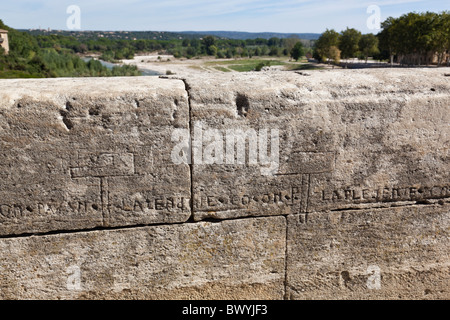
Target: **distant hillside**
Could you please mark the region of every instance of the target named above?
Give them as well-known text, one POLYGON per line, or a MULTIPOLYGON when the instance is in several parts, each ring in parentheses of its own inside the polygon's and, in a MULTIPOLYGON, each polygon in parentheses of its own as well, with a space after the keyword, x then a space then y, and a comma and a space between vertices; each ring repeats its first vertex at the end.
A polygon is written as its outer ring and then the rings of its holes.
POLYGON ((198 39, 208 35, 212 35, 221 38, 238 40, 257 39, 257 38, 268 39, 275 37, 282 39, 291 37, 293 35, 297 35, 300 39, 309 40, 317 40, 321 35, 317 33, 276 33, 270 32, 254 33, 246 32, 224 31, 189 31, 175 32, 153 31, 78 31, 56 30, 42 30, 34 29, 32 30, 20 30, 35 35, 55 35, 72 36, 80 40, 104 38, 122 40, 169 40, 192 39, 198 39))
POLYGON ((194 34, 170 32, 158 31, 79 31, 57 30, 33 29, 28 30, 20 30, 34 35, 54 35, 71 36, 81 40, 95 39, 103 38, 119 40, 174 40, 200 38, 206 34, 194 34))
POLYGON ((268 39, 275 37, 280 38, 288 38, 294 35, 298 36, 300 39, 311 40, 316 40, 320 37, 321 33, 280 33, 266 32, 256 33, 246 32, 224 31, 199 31, 201 32, 193 31, 185 31, 178 33, 193 35, 197 34, 198 35, 212 35, 217 37, 242 40, 259 38, 268 39))

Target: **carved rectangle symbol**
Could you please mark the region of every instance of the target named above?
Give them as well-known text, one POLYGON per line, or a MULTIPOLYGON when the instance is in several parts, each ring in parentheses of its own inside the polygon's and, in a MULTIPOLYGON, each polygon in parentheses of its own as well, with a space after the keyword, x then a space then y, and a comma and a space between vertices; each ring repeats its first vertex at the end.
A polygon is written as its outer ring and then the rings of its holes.
POLYGON ((134 155, 131 153, 109 153, 89 154, 80 152, 79 155, 80 163, 79 161, 80 166, 76 167, 70 168, 71 177, 74 178, 94 176, 98 177, 119 176, 130 175, 134 174, 134 155))
POLYGON ((278 175, 312 174, 315 173, 320 173, 331 172, 334 170, 335 156, 335 152, 294 152, 289 155, 289 159, 287 162, 286 168, 281 168, 282 172, 278 175))

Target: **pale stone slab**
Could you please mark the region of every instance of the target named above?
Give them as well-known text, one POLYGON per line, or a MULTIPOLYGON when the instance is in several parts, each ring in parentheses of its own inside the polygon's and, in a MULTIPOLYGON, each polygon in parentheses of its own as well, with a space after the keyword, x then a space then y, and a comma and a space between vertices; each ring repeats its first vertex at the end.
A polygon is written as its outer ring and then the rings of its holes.
POLYGON ((450 225, 450 202, 442 205, 424 205, 382 209, 354 210, 326 213, 313 213, 288 216, 287 275, 287 299, 448 299, 450 295, 450 265, 448 259, 448 229, 450 225))
POLYGON ((269 217, 216 223, 204 222, 103 231, 80 232, 76 233, 4 239, 0 239, 0 298, 7 299, 282 299, 284 294, 286 229, 285 217, 269 217))
POLYGON ((312 71, 308 77, 286 72, 273 73, 227 74, 205 78, 195 77, 187 79, 191 106, 191 133, 193 137, 193 164, 194 219, 199 220, 206 218, 222 219, 249 216, 291 214, 329 210, 371 207, 401 203, 427 202, 450 198, 450 95, 450 81, 435 70, 416 69, 412 70, 356 70, 312 71), (227 132, 240 129, 244 138, 252 129, 259 139, 261 130, 268 130, 267 146, 260 144, 264 151, 271 150, 271 129, 277 129, 279 136, 279 166, 272 173, 267 174, 268 166, 258 159, 257 164, 249 161, 253 147, 249 143, 245 150, 245 163, 237 164, 239 146, 235 145, 233 158, 227 159, 227 145, 233 146, 227 139, 227 132))
POLYGON ((0 235, 43 232, 58 230, 85 229, 101 226, 118 226, 142 224, 184 222, 190 217, 190 170, 188 164, 174 165, 171 160, 171 133, 176 128, 188 129, 189 123, 187 94, 182 81, 171 81, 154 78, 125 78, 103 79, 0 80, 0 230, 0 235))

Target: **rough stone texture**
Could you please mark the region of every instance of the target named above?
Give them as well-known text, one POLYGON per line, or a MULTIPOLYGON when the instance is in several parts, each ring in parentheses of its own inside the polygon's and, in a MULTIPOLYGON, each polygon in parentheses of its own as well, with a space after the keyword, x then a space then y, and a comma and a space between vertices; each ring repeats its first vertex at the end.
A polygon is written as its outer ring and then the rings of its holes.
MULTIPOLYGON (((225 137, 228 129, 279 130, 279 169, 272 175, 262 175, 260 160, 256 165, 248 164, 248 146, 245 166, 227 162, 208 165, 196 163, 195 155, 193 168, 194 216, 197 221, 207 217, 221 219, 246 216, 289 214, 370 206, 393 202, 413 202, 450 197, 449 147, 450 143, 450 81, 436 70, 415 70, 388 70, 317 71, 306 77, 293 73, 237 75, 224 75, 219 78, 188 79, 193 125, 205 130, 216 129, 225 137)), ((203 139, 203 145, 193 143, 194 148, 202 149, 204 155, 209 153, 212 140, 203 139)), ((270 149, 270 140, 266 143, 270 149)))
POLYGON ((296 299, 449 298, 450 116, 450 81, 440 69, 362 70, 311 71, 308 77, 291 72, 228 74, 180 79, 136 78, 23 80, 0 80, 0 297, 8 299, 20 298, 229 299, 296 299), (254 150, 249 146, 227 158, 227 149, 234 145, 225 141, 230 132, 242 137, 254 133, 257 141, 267 133, 268 140, 263 151, 276 150, 273 138, 279 136, 279 164, 257 156, 255 164, 248 160, 254 150), (173 150, 180 143, 172 136, 177 128, 189 142, 189 131, 193 139, 179 150, 188 163, 175 164, 173 150), (78 269, 81 273, 81 290, 66 287, 78 269), (373 266, 381 273, 380 289, 368 289, 375 272, 373 266))
POLYGON ((287 280, 287 298, 294 299, 450 299, 450 266, 448 255, 450 216, 450 203, 440 205, 421 205, 383 209, 355 210, 336 212, 293 215, 288 217, 287 280), (374 269, 379 269, 379 286, 376 286, 374 269))
POLYGON ((111 299, 228 299, 232 298, 251 299, 282 299, 284 291, 285 251, 286 222, 284 216, 256 219, 229 221, 218 223, 203 222, 192 224, 157 226, 109 231, 95 231, 0 240, 0 297, 4 299, 111 299), (79 290, 74 289, 75 268, 79 268, 81 278, 79 290))
POLYGON ((103 79, 73 79, 0 81, 0 215, 0 231, 1 235, 76 229, 85 229, 101 226, 115 226, 186 221, 190 215, 190 171, 188 165, 173 165, 171 159, 171 133, 174 128, 188 128, 189 120, 187 94, 181 81, 169 81, 147 77, 143 78, 103 79))

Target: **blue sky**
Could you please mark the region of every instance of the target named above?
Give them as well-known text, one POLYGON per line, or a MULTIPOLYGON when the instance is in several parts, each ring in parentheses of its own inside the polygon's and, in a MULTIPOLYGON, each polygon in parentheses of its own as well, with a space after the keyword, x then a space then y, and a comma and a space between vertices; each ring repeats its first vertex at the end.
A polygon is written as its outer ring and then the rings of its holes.
POLYGON ((302 0, 281 0, 277 1, 257 0, 232 0, 228 1, 204 0, 192 0, 188 1, 174 0, 123 0, 117 1, 99 0, 2 0, 1 5, 0 18, 9 26, 20 29, 37 27, 68 30, 66 22, 70 15, 65 12, 70 5, 77 5, 81 11, 81 30, 120 30, 189 31, 223 30, 232 31, 301 33, 306 32, 321 33, 327 28, 340 31, 348 27, 356 28, 364 33, 375 31, 369 29, 366 22, 370 15, 366 9, 371 5, 379 5, 381 12, 381 21, 390 16, 396 17, 411 11, 421 12, 450 10, 450 0, 381 0, 375 1, 353 0, 326 0, 322 1, 302 0))

